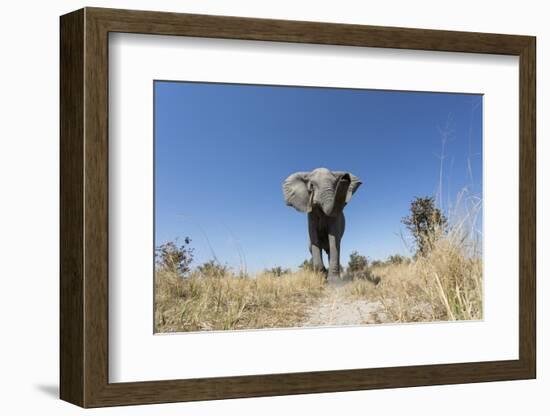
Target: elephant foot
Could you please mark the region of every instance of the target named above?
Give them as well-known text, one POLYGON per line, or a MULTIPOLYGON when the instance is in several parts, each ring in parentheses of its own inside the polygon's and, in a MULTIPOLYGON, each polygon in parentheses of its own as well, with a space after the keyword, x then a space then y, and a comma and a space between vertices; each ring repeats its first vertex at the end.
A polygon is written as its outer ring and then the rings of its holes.
POLYGON ((339 273, 331 273, 329 272, 327 276, 327 279, 328 283, 333 283, 331 284, 338 283, 341 281, 339 273))

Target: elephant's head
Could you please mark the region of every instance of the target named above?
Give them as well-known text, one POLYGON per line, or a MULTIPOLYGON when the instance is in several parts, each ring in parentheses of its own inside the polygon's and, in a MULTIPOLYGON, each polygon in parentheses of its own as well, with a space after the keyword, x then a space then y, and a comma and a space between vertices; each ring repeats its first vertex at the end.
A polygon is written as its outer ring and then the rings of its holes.
POLYGON ((310 212, 315 207, 319 207, 326 216, 335 216, 342 212, 343 208, 350 200, 352 196, 362 183, 359 178, 347 172, 343 172, 331 171, 325 168, 319 168, 309 172, 298 172, 291 175, 283 182, 283 190, 286 204, 302 212, 310 212))

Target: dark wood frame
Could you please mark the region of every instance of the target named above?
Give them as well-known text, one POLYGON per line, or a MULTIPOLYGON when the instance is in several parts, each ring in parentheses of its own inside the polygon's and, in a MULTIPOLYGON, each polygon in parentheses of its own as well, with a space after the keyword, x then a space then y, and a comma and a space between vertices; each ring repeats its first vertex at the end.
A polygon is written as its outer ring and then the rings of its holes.
POLYGON ((536 41, 534 37, 522 36, 276 20, 91 8, 85 8, 60 17, 60 58, 61 74, 60 107, 61 153, 60 280, 60 395, 63 400, 85 407, 90 407, 342 391, 536 378, 536 274, 536 200, 535 85, 536 41), (108 36, 109 32, 119 32, 357 46, 511 55, 519 56, 520 74, 519 130, 520 186, 519 349, 518 360, 329 371, 127 383, 108 383, 108 36))

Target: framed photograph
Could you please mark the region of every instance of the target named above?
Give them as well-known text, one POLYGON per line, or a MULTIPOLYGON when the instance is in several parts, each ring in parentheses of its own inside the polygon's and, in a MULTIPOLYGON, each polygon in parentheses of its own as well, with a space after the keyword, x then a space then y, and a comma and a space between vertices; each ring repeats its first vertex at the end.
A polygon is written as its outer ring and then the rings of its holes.
POLYGON ((536 377, 535 288, 536 209, 535 146, 535 37, 93 8, 84 8, 61 17, 61 147, 60 398, 83 407, 92 407, 526 379, 536 377))

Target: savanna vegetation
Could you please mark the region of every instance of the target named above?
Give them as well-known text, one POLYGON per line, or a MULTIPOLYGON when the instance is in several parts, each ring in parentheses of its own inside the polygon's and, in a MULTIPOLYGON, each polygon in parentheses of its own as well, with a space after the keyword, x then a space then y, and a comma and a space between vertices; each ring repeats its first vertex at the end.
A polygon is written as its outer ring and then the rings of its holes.
POLYGON ((311 315, 323 303, 331 302, 354 308, 370 304, 369 312, 347 322, 342 318, 339 324, 400 323, 482 319, 482 260, 473 225, 479 204, 462 216, 460 220, 450 221, 436 205, 432 197, 423 197, 412 200, 408 216, 401 220, 410 234, 411 256, 396 254, 384 259, 370 259, 356 251, 351 253, 344 275, 342 285, 328 285, 323 274, 313 271, 311 260, 305 260, 296 271, 276 266, 252 276, 241 271, 236 272, 214 260, 195 266, 191 239, 185 238, 182 243, 172 242, 161 245, 157 250, 155 289, 155 327, 158 332, 269 328, 298 327, 312 325, 311 315))
POLYGON ((264 328, 279 328, 299 325, 305 318, 307 311, 323 294, 325 290, 324 277, 311 271, 299 271, 279 276, 269 272, 261 273, 253 277, 237 277, 230 272, 223 274, 204 274, 198 271, 190 273, 188 277, 183 278, 176 273, 165 270, 157 270, 155 288, 156 303, 155 324, 157 332, 215 330, 264 328))
POLYGON ((380 303, 381 313, 385 322, 407 322, 461 320, 474 320, 482 318, 482 259, 473 227, 475 221, 473 217, 477 212, 478 204, 460 220, 451 224, 436 206, 433 198, 417 198, 411 203, 410 214, 402 220, 412 236, 414 253, 410 258, 395 254, 384 261, 376 260, 369 265, 369 273, 380 280, 380 284, 374 288, 363 279, 356 279, 346 287, 347 294, 353 297, 380 303))

